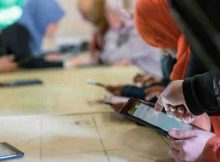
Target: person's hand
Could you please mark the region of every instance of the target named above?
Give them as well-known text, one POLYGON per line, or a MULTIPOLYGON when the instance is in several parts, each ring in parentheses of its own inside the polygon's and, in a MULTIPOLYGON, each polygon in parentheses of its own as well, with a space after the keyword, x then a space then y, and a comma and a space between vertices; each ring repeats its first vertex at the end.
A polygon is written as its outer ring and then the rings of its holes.
POLYGON ((136 77, 133 78, 133 82, 136 84, 141 84, 142 86, 154 84, 159 83, 159 81, 152 76, 150 75, 142 74, 138 74, 134 76, 136 77))
POLYGON ((163 107, 164 107, 166 111, 170 114, 175 116, 175 117, 179 118, 188 123, 191 123, 194 119, 194 118, 193 114, 191 114, 186 104, 184 96, 182 87, 183 81, 181 80, 177 81, 174 81, 169 84, 167 88, 163 91, 159 97, 157 102, 155 106, 155 110, 158 111, 162 111, 163 107))
POLYGON ((61 61, 62 59, 62 55, 58 53, 53 53, 55 54, 50 54, 45 56, 44 59, 47 61, 52 62, 61 61))
POLYGON ((158 96, 163 92, 164 88, 164 86, 160 85, 156 85, 158 86, 153 86, 146 89, 145 92, 146 95, 145 98, 147 101, 151 100, 152 98, 156 96, 156 97, 160 97, 158 96))
POLYGON ((2 56, 4 57, 0 57, 0 72, 10 72, 16 70, 18 66, 14 61, 14 56, 2 56))
POLYGON ((197 130, 185 130, 181 131, 171 131, 169 132, 170 140, 170 146, 169 155, 177 162, 204 162, 203 152, 206 144, 208 141, 210 139, 215 136, 215 134, 208 132, 197 130))
POLYGON ((124 59, 126 60, 122 60, 117 62, 112 65, 112 67, 127 67, 132 65, 132 61, 128 60, 124 59))
POLYGON ((71 58, 68 60, 64 62, 64 67, 67 69, 75 68, 80 66, 87 65, 93 65, 95 64, 92 59, 90 55, 88 55, 84 54, 86 55, 81 55, 71 58))
POLYGON ((145 74, 141 74, 139 73, 135 75, 133 79, 134 84, 135 83, 139 83, 143 81, 144 75, 145 74))
POLYGON ((125 104, 126 103, 128 102, 129 98, 123 97, 113 96, 109 96, 104 98, 105 102, 106 103, 110 103, 112 108, 117 112, 119 112, 125 104))
POLYGON ((108 92, 116 96, 120 96, 121 94, 121 92, 124 87, 124 85, 106 85, 105 88, 108 92))

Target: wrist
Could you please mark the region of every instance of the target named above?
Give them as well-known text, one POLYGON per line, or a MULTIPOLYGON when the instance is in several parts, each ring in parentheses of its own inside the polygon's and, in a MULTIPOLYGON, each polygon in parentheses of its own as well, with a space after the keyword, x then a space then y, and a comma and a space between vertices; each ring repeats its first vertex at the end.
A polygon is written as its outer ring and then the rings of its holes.
POLYGON ((204 112, 202 108, 198 103, 196 100, 194 95, 195 95, 192 90, 193 89, 192 85, 193 79, 189 78, 191 79, 185 79, 187 80, 183 81, 182 87, 184 100, 185 101, 185 105, 188 109, 188 111, 192 113, 194 115, 198 116, 204 113, 204 112))

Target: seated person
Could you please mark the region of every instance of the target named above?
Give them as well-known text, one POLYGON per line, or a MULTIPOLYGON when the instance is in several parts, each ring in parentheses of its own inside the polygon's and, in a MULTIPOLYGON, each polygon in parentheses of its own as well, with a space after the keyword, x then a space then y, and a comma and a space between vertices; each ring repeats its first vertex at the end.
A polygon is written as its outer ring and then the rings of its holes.
MULTIPOLYGON (((184 79, 188 77, 206 72, 208 71, 205 66, 194 56, 189 44, 185 37, 178 27, 176 23, 173 19, 170 12, 167 0, 160 1, 158 0, 156 4, 151 1, 145 0, 138 0, 136 6, 135 19, 137 26, 137 28, 142 37, 145 41, 153 46, 163 48, 170 53, 172 57, 176 58, 176 62, 171 73, 170 78, 171 81, 184 79), (151 14, 155 12, 158 14, 151 14)), ((206 113, 204 113, 197 118, 194 122, 194 124, 207 130, 211 130, 211 126, 210 119, 206 113)))
MULTIPOLYGON (((105 33, 104 42, 104 46, 103 50, 101 54, 101 61, 105 63, 106 64, 119 66, 120 64, 123 65, 135 64, 136 63, 140 60, 144 60, 146 65, 147 64, 151 64, 148 68, 153 68, 161 74, 160 65, 160 50, 156 48, 150 46, 145 43, 141 38, 137 32, 135 26, 133 22, 133 17, 128 12, 124 11, 118 7, 114 7, 110 4, 106 5, 106 17, 110 26, 110 27, 106 34, 105 33)), ((147 70, 150 71, 149 69, 147 70)))
POLYGON ((218 0, 206 1, 196 1, 192 4, 188 2, 179 8, 179 0, 173 0, 172 3, 175 9, 178 20, 187 30, 184 31, 197 55, 202 59, 212 72, 206 73, 182 80, 172 82, 159 98, 156 108, 157 110, 161 110, 165 107, 170 107, 165 111, 172 111, 172 114, 178 118, 190 122, 197 116, 205 112, 210 113, 214 133, 198 130, 188 130, 170 131, 169 134, 174 139, 170 139, 170 150, 169 152, 171 156, 175 161, 188 162, 220 162, 220 119, 219 112, 220 108, 219 95, 220 86, 219 81, 219 57, 218 59, 219 51, 218 46, 214 46, 219 42, 215 39, 215 35, 219 33, 220 28, 218 18, 219 8, 220 4, 218 0), (202 18, 197 14, 194 18, 181 14, 185 13, 194 14, 198 10, 208 18, 195 24, 195 20, 199 20, 202 18), (195 34, 194 29, 201 31, 205 31, 204 33, 198 32, 199 34, 194 37, 191 36, 195 34), (214 29, 212 33, 210 30, 204 30, 205 27, 207 29, 210 28, 214 29), (185 27, 187 21, 192 21, 185 27), (200 42, 202 46, 197 46, 198 42, 200 42), (213 66, 210 65, 210 60, 212 60, 213 66), (207 50, 207 47, 213 46, 207 50), (204 22, 209 21, 209 24, 204 22), (215 50, 214 54, 211 53, 215 50), (204 27, 203 24, 207 24, 204 27))
POLYGON ((92 39, 90 42, 90 51, 91 55, 83 56, 79 56, 74 59, 76 60, 72 63, 76 65, 74 66, 79 66, 85 64, 96 64, 100 63, 100 54, 103 49, 104 43, 104 37, 106 33, 109 28, 109 25, 105 15, 105 7, 106 1, 104 0, 86 0, 88 1, 82 0, 78 0, 78 8, 84 20, 85 20, 92 24, 94 32, 93 31, 92 39))
MULTIPOLYGON (((191 52, 189 45, 171 17, 171 15, 169 12, 169 8, 166 0, 162 1, 157 1, 159 2, 154 4, 150 1, 144 0, 138 0, 136 8, 136 21, 139 31, 146 42, 148 42, 157 47, 166 49, 171 57, 176 58, 176 61, 174 62, 174 66, 171 71, 170 80, 176 80, 197 74, 205 72, 207 70, 203 66, 199 67, 201 65, 191 52), (149 11, 153 8, 155 12, 156 11, 157 15, 153 15, 151 11, 149 11), (161 19, 162 16, 163 15, 165 19, 161 19), (165 25, 169 22, 168 26, 165 25), (161 10, 162 7, 165 10, 161 10), (161 16, 157 16, 160 14, 161 16)), ((202 114, 194 120, 193 124, 207 131, 211 131, 211 125, 209 116, 206 114, 202 114)), ((116 87, 118 88, 116 92, 118 95, 122 87, 116 87)), ((106 87, 109 88, 111 92, 111 87, 106 87)))
MULTIPOLYGON (((90 62, 93 64, 103 63, 109 65, 114 65, 116 66, 133 64, 141 60, 145 59, 149 64, 153 62, 160 76, 161 72, 159 67, 160 61, 160 50, 149 46, 145 44, 138 34, 134 26, 133 19, 131 15, 122 12, 120 9, 111 7, 111 4, 107 4, 105 0, 91 0, 87 1, 79 0, 79 9, 85 20, 93 24, 96 30, 94 39, 93 39, 91 47, 100 47, 92 50, 92 55, 88 56, 91 60, 90 62)), ((75 63, 80 65, 83 62, 89 62, 88 58, 84 57, 85 61, 84 61, 81 56, 75 58, 81 60, 75 63)))
POLYGON ((21 18, 14 24, 8 27, 1 32, 0 36, 1 42, 0 47, 1 51, 0 55, 14 55, 15 61, 19 67, 26 68, 44 68, 59 67, 63 67, 67 63, 59 62, 55 62, 47 61, 42 54, 42 49, 41 51, 43 39, 46 36, 52 36, 55 32, 58 26, 59 21, 61 20, 64 15, 63 11, 55 0, 28 0, 23 7, 23 14, 21 18))

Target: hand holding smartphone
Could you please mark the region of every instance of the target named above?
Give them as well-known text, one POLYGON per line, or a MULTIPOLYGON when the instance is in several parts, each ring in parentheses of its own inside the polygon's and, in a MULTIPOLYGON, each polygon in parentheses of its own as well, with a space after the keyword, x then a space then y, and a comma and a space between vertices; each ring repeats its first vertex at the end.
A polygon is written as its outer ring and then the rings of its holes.
POLYGON ((163 131, 163 133, 168 134, 169 131, 174 129, 179 130, 188 130, 201 129, 190 124, 184 123, 184 122, 166 114, 167 113, 161 112, 156 112, 154 109, 154 104, 147 102, 142 101, 135 99, 130 99, 120 111, 120 113, 124 115, 130 119, 141 124, 155 128, 163 131))

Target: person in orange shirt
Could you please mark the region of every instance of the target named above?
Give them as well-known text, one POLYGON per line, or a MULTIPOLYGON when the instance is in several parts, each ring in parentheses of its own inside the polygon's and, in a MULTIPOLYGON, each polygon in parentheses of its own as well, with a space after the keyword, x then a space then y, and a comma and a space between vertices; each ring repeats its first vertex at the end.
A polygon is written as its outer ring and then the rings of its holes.
MULTIPOLYGON (((171 15, 169 7, 167 0, 137 0, 136 7, 135 19, 138 31, 144 40, 148 43, 156 47, 163 48, 172 52, 173 52, 173 57, 177 58, 177 62, 173 69, 171 76, 172 81, 179 80, 183 80, 187 77, 193 77, 188 75, 187 75, 190 68, 190 64, 191 50, 190 46, 185 37, 180 31, 177 26, 171 15)), ((216 140, 216 135, 218 135, 220 126, 218 119, 218 115, 211 118, 212 125, 215 133, 208 132, 196 130, 197 131, 170 131, 170 136, 180 140, 171 140, 170 147, 170 155, 176 160, 174 161, 189 162, 197 161, 199 162, 203 161, 212 162, 219 161, 219 154, 216 154, 216 151, 219 151, 217 146, 212 144, 216 142, 218 147, 218 142, 216 140), (216 156, 208 156, 212 153, 216 156), (218 149, 211 149, 215 147, 218 149)), ((170 104, 174 101, 184 99, 184 97, 180 96, 180 93, 173 94, 173 90, 177 84, 178 81, 175 81, 170 88, 172 98, 170 100, 166 97, 167 93, 165 89, 161 96, 166 96, 164 97, 160 97, 158 103, 162 101, 162 105, 168 110, 170 105, 177 106, 177 105, 170 104), (168 104, 167 101, 171 101, 168 104)), ((197 117, 197 122, 193 121, 195 125, 199 124, 205 126, 206 130, 210 130, 210 123, 209 118, 206 114, 202 119, 197 117)), ((184 111, 181 107, 176 113, 180 114, 184 111)), ((170 109, 170 113, 174 113, 172 109, 170 109)), ((199 73, 193 73, 198 75, 199 73)), ((158 104, 157 104, 156 108, 158 108, 158 104)))

